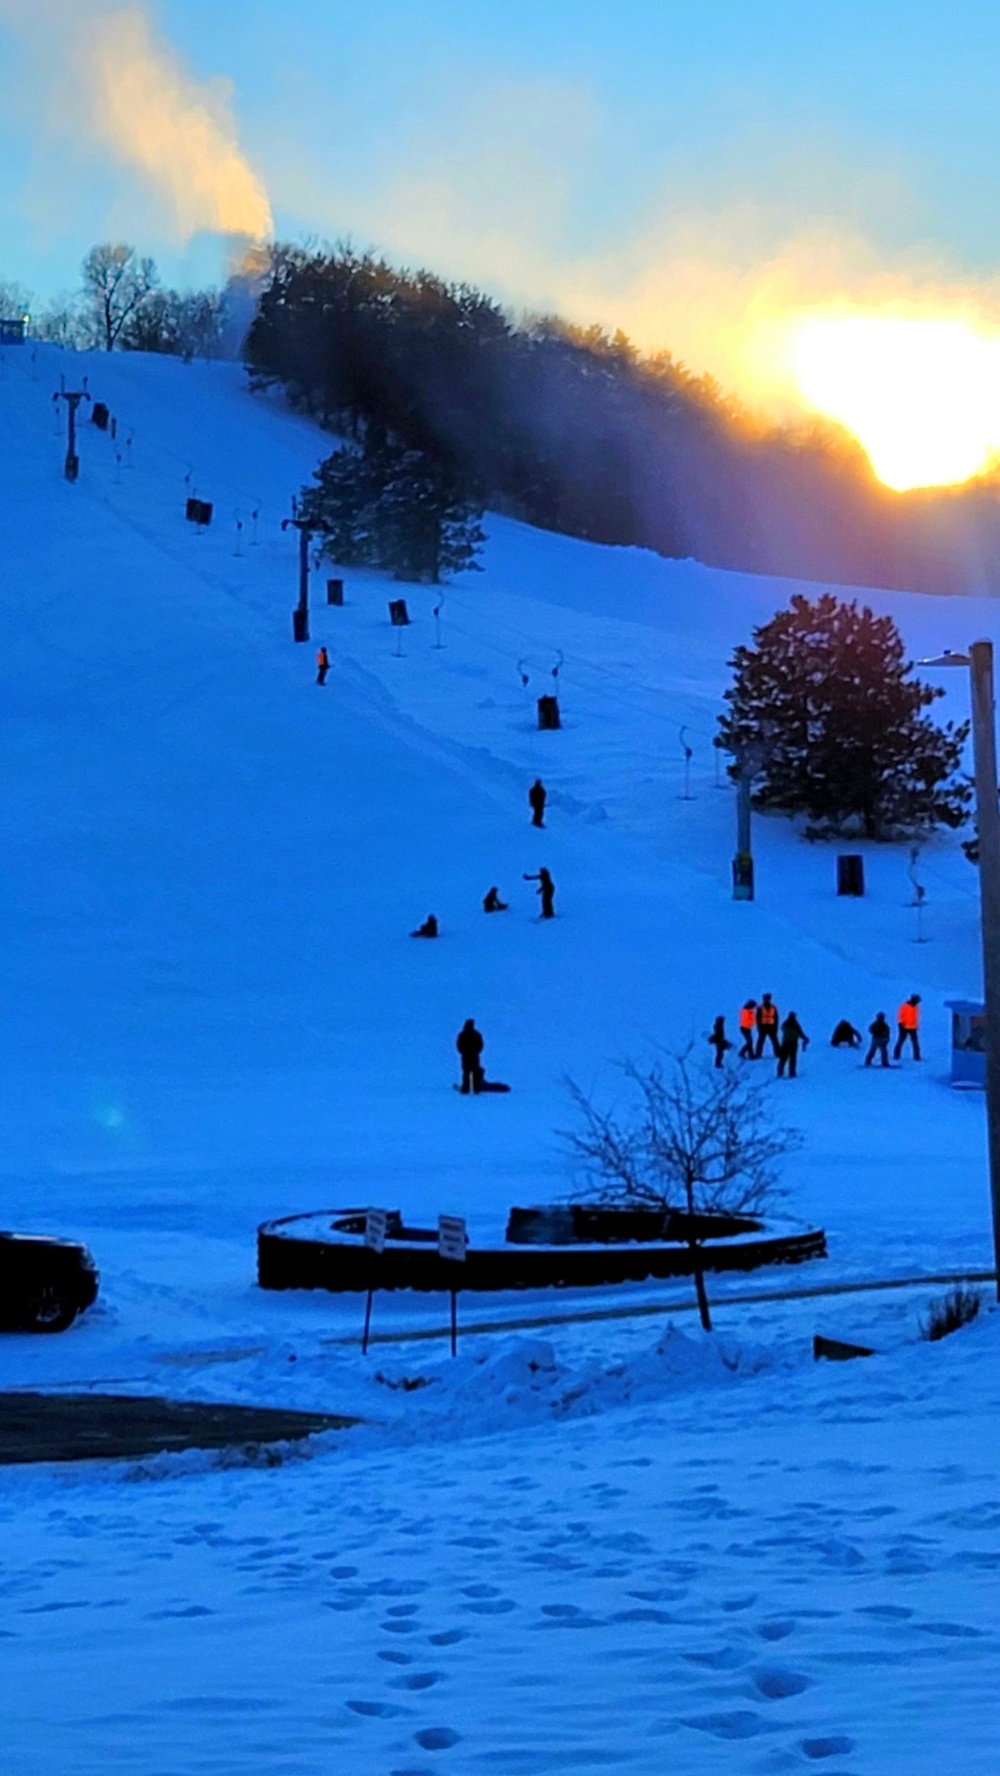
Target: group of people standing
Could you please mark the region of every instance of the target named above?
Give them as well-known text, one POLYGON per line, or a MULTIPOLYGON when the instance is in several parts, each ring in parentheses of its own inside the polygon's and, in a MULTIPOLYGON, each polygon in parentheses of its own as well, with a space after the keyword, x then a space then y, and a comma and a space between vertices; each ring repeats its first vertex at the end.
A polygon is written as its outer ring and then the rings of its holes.
MULTIPOLYGON (((740 1046, 738 1052, 740 1060, 759 1060, 769 1048, 777 1062, 777 1077, 796 1078, 799 1051, 808 1049, 809 1039, 793 1010, 782 1019, 770 993, 764 993, 760 1002, 748 998, 739 1012, 740 1046)), ((914 1059, 921 1060, 919 1037, 921 995, 914 993, 900 1006, 897 1015, 897 1037, 892 1059, 899 1061, 908 1043, 914 1059)), ((864 1065, 869 1068, 878 1059, 883 1067, 889 1067, 890 1026, 884 1012, 879 1011, 869 1027, 870 1044, 864 1065)), ((715 1019, 707 1040, 714 1051, 716 1068, 723 1067, 726 1053, 735 1046, 726 1036, 724 1015, 715 1019)), ((833 1047, 859 1048, 863 1042, 862 1034, 846 1018, 838 1023, 830 1040, 833 1047)))
MULTIPOLYGON (((796 1077, 799 1050, 808 1048, 810 1040, 793 1010, 782 1019, 770 993, 765 993, 759 1003, 755 999, 746 1001, 739 1014, 740 1039, 739 1058, 745 1060, 760 1060, 768 1047, 777 1062, 777 1077, 796 1077)), ((725 1018, 719 1015, 707 1040, 714 1051, 716 1069, 723 1066, 726 1052, 733 1047, 725 1032, 725 1018)))

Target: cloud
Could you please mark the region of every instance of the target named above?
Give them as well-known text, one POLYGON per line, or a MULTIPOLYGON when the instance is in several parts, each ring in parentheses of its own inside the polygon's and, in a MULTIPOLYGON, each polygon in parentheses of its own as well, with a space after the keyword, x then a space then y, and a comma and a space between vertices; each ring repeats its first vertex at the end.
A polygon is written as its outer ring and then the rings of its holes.
POLYGON ((137 7, 102 7, 83 0, 0 0, 0 19, 9 26, 33 58, 39 99, 46 95, 39 135, 64 130, 105 151, 162 201, 175 239, 186 243, 199 229, 260 239, 272 233, 273 224, 267 191, 240 148, 232 110, 232 88, 223 78, 199 83, 187 72, 169 46, 157 38, 145 12, 137 7))

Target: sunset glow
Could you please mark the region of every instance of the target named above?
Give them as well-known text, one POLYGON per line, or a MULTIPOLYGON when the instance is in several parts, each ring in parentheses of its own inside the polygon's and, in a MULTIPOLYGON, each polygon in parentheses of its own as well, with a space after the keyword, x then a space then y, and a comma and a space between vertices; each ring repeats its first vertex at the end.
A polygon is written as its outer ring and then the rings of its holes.
POLYGON ((895 490, 960 483, 987 469, 1000 450, 1000 338, 977 328, 966 319, 883 316, 845 312, 812 314, 793 323, 790 342, 794 381, 808 405, 842 423, 859 439, 881 481, 895 490))

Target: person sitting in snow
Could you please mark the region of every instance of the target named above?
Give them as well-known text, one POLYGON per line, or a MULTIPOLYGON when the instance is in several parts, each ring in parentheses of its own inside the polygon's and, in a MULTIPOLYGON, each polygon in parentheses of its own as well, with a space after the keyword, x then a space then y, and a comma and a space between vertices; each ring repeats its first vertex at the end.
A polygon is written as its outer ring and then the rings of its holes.
POLYGON ((492 886, 483 900, 483 909, 485 913, 490 913, 508 910, 508 903, 501 902, 497 886, 492 886))
POLYGON ((413 938, 435 938, 439 935, 438 922, 435 915, 429 914, 423 924, 410 934, 413 938))
POLYGON ((831 1046, 838 1048, 844 1046, 854 1049, 861 1046, 863 1040, 860 1032, 852 1026, 848 1020, 843 1019, 838 1022, 831 1038, 831 1046))

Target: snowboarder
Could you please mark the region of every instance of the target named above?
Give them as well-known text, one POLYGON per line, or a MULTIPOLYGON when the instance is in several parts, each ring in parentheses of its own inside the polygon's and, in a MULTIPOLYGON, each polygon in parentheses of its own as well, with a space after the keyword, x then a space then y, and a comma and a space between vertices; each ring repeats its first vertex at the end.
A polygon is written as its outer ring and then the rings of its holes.
POLYGON ((777 1077, 784 1077, 787 1068, 789 1077, 793 1079, 797 1076, 797 1062, 799 1043, 806 1050, 809 1045, 809 1039, 802 1028, 793 1010, 786 1017, 781 1027, 781 1039, 778 1057, 777 1077))
POLYGON ((755 1059, 755 1039, 757 1002, 751 999, 745 1002, 739 1013, 739 1027, 742 1040, 742 1045, 739 1051, 740 1058, 750 1060, 755 1059))
POLYGON ((838 1022, 831 1038, 831 1046, 838 1048, 844 1046, 854 1049, 861 1046, 863 1040, 860 1032, 852 1026, 848 1020, 843 1019, 838 1022))
POLYGON ((492 886, 483 900, 483 909, 485 913, 490 913, 508 910, 508 903, 501 902, 497 886, 492 886))
POLYGON ((438 922, 435 915, 429 914, 423 924, 410 934, 413 938, 436 938, 439 934, 438 922))
POLYGON ((755 1053, 755 1058, 762 1058, 766 1041, 770 1041, 775 1057, 779 1056, 779 1013, 770 993, 764 993, 762 1000, 757 1007, 756 1016, 757 1039, 755 1053))
POLYGON ((919 1031, 921 995, 913 993, 899 1008, 897 1016, 898 1033, 893 1055, 894 1060, 900 1059, 906 1041, 910 1040, 914 1059, 920 1061, 919 1031))
POLYGON ((483 1088, 484 1080, 481 1058, 484 1046, 484 1038, 476 1027, 473 1019, 469 1018, 465 1022, 456 1040, 456 1048, 461 1058, 462 1074, 461 1093, 467 1096, 470 1090, 477 1095, 483 1088))
POLYGON ((537 891, 541 899, 542 906, 541 915, 542 919, 551 919, 554 915, 554 883, 548 870, 543 867, 535 874, 525 874, 523 879, 527 881, 538 881, 540 885, 537 891))
POLYGON ((734 1046, 726 1037, 724 1016, 720 1015, 715 1018, 711 1034, 707 1038, 710 1045, 715 1051, 715 1067, 720 1070, 723 1066, 725 1053, 734 1046))
POLYGON ((321 686, 325 684, 326 678, 330 665, 328 652, 325 646, 320 646, 317 656, 317 676, 316 683, 321 686))
POLYGON ((547 797, 547 793, 540 779, 536 779, 529 792, 528 796, 529 804, 532 810, 532 825, 537 828, 542 828, 544 824, 544 815, 547 797))
POLYGON ((872 1040, 864 1063, 865 1067, 871 1067, 876 1056, 880 1057, 882 1067, 889 1068, 888 1044, 891 1034, 890 1027, 883 1011, 879 1011, 869 1027, 869 1032, 872 1040))

